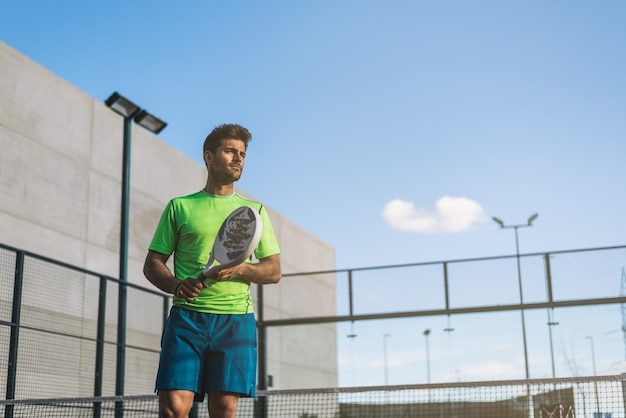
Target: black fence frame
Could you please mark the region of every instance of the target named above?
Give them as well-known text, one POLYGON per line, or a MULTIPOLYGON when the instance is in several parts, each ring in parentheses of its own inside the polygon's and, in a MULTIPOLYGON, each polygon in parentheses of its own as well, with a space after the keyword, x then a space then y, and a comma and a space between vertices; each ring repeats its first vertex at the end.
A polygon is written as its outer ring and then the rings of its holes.
MULTIPOLYGON (((383 319, 462 314, 467 313, 567 307, 590 305, 626 304, 626 296, 568 300, 554 300, 551 281, 550 256, 560 254, 626 249, 626 246, 607 247, 525 254, 434 262, 401 264, 347 269, 284 274, 283 277, 301 277, 317 275, 347 275, 349 314, 344 315, 276 319, 266 320, 264 314, 263 286, 257 286, 257 315, 259 366, 259 376, 267 376, 267 331, 269 327, 383 319), (543 257, 546 269, 547 301, 541 302, 455 308, 450 307, 448 265, 455 263, 526 257, 539 257, 543 257), (444 309, 358 314, 354 314, 353 274, 360 271, 426 266, 441 265, 445 304, 444 309)), ((99 286, 94 386, 93 396, 97 397, 102 396, 103 358, 105 344, 112 344, 104 338, 107 291, 107 283, 112 282, 117 284, 119 292, 127 291, 128 287, 161 297, 163 301, 162 317, 165 324, 171 302, 171 296, 156 290, 137 285, 53 259, 6 245, 0 243, 0 248, 16 253, 11 318, 10 322, 0 320, 0 326, 10 326, 10 337, 7 374, 7 383, 5 399, 10 400, 15 398, 19 343, 22 294, 25 258, 32 258, 98 278, 99 286)), ((267 390, 267 382, 265 378, 259 378, 258 390, 267 390)), ((126 315, 126 310, 118 305, 118 315, 126 315)), ((11 417, 11 410, 6 410, 7 417, 11 417)), ((127 323, 118 317, 118 323, 127 323)), ((261 410, 265 409, 262 404, 258 406, 261 410)))
MULTIPOLYGON (((108 276, 40 255, 6 245, 0 243, 0 248, 14 252, 16 257, 13 289, 11 319, 10 323, 0 320, 0 325, 10 326, 10 335, 7 376, 5 399, 10 400, 15 398, 15 391, 17 383, 17 374, 19 339, 20 329, 24 327, 21 324, 22 291, 24 280, 24 269, 26 257, 39 260, 77 272, 98 278, 99 282, 98 309, 96 338, 94 386, 93 397, 102 397, 102 387, 104 356, 104 346, 112 343, 105 340, 106 303, 107 293, 107 283, 112 282, 117 283, 119 292, 126 291, 128 287, 163 298, 163 323, 165 323, 169 309, 171 297, 167 294, 130 283, 108 276)), ((13 405, 6 405, 5 417, 9 418, 13 416, 13 405)), ((118 315, 126 315, 126 310, 118 305, 118 315)), ((72 336, 77 339, 90 340, 90 338, 78 336, 72 336)), ((98 417, 96 404, 94 406, 94 418, 98 417)), ((147 350, 140 347, 133 348, 147 350)))
MULTIPOLYGON (((412 317, 446 315, 487 312, 582 306, 626 303, 626 296, 567 300, 554 300, 551 278, 550 257, 554 255, 599 251, 626 249, 626 246, 603 247, 524 254, 488 257, 431 262, 400 264, 336 270, 328 270, 300 273, 284 274, 283 277, 301 277, 326 274, 346 274, 348 282, 349 314, 345 315, 265 320, 260 315, 259 326, 264 327, 325 323, 383 319, 391 319, 412 317), (474 262, 492 260, 532 257, 543 256, 546 268, 546 272, 548 300, 544 302, 507 304, 458 308, 451 308, 448 280, 448 266, 457 263, 474 262), (445 304, 445 309, 410 311, 400 311, 388 313, 354 314, 353 282, 354 272, 412 267, 429 266, 431 265, 441 265, 445 304)), ((261 296, 263 287, 258 287, 261 296)), ((262 296, 258 299, 262 302, 262 296)))

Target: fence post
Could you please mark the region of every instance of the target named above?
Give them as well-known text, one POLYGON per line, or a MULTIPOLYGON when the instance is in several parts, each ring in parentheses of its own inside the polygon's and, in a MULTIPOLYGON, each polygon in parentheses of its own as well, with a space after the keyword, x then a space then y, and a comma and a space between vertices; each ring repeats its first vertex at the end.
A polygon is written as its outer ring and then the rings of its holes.
MULTIPOLYGON (((18 356, 19 338, 21 311, 25 253, 17 250, 16 255, 14 280, 12 308, 10 339, 7 376, 6 399, 11 400, 15 398, 15 394, 17 374, 17 362, 18 356)), ((13 418, 14 405, 6 405, 5 410, 5 418, 13 418)))
MULTIPOLYGON (((99 276, 99 283, 98 311, 97 324, 96 347, 94 386, 94 397, 102 396, 103 369, 104 357, 104 350, 106 319, 106 307, 107 285, 107 279, 103 276, 99 276)), ((93 415, 94 418, 99 418, 101 414, 101 402, 94 402, 93 415)))
MULTIPOLYGON (((256 305, 258 334, 258 379, 257 388, 260 390, 267 390, 267 366, 266 343, 266 327, 264 323, 264 308, 263 285, 257 285, 257 301, 256 305)), ((267 397, 265 396, 255 397, 254 404, 254 418, 265 418, 267 415, 267 397)))
POLYGON ((353 279, 352 270, 348 270, 348 287, 349 307, 349 316, 352 317, 353 315, 353 279))
POLYGON ((546 275, 546 282, 548 298, 548 301, 551 305, 553 302, 553 293, 551 277, 550 258, 550 253, 546 253, 544 256, 545 261, 546 275))
POLYGON ((450 310, 449 295, 449 291, 448 270, 448 264, 447 262, 443 262, 444 287, 445 305, 446 310, 448 311, 450 310))

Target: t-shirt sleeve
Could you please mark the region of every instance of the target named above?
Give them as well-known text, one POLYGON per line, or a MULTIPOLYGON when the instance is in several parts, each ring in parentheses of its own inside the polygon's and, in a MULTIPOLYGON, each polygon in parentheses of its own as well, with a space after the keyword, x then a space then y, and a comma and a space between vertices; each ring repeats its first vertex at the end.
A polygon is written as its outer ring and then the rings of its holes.
POLYGON ((174 202, 171 200, 164 210, 157 226, 153 237, 148 249, 154 251, 167 255, 171 255, 175 250, 177 243, 178 232, 174 202))
POLYGON ((271 222, 268 215, 267 211, 264 206, 261 206, 259 210, 263 226, 261 239, 255 251, 255 258, 260 259, 273 255, 280 254, 280 248, 271 222))

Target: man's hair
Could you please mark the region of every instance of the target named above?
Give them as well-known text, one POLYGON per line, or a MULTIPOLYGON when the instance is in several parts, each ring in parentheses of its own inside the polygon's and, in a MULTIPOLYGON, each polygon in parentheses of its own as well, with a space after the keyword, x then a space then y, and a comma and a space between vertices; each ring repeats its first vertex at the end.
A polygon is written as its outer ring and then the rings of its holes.
POLYGON ((210 134, 205 139, 203 147, 203 152, 208 151, 215 153, 223 140, 231 139, 235 139, 243 141, 247 150, 248 143, 251 139, 251 133, 244 127, 237 124, 223 124, 214 128, 210 134))

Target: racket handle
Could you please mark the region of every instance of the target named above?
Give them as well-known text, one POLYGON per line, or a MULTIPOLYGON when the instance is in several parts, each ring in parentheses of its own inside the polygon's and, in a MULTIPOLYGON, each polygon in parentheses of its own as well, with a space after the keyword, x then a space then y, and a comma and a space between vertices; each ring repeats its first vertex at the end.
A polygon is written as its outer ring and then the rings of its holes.
POLYGON ((204 278, 209 278, 209 276, 213 273, 217 272, 225 268, 225 266, 221 265, 215 265, 210 267, 208 266, 203 269, 202 275, 206 277, 204 278))

